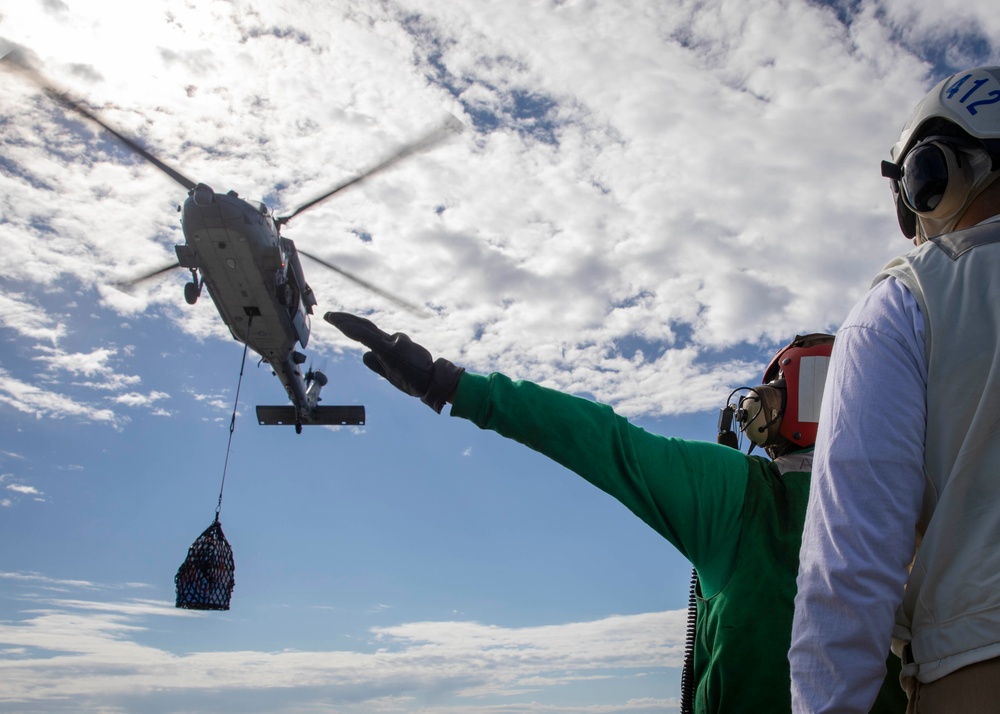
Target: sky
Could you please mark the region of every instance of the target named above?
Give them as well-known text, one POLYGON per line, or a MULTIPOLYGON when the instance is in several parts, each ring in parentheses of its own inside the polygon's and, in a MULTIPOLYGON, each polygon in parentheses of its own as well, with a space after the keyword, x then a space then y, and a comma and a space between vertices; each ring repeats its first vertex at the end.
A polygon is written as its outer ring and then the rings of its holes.
POLYGON ((615 500, 537 454, 407 398, 361 365, 359 348, 318 317, 330 309, 362 314, 474 372, 498 371, 608 403, 648 431, 713 441, 718 411, 733 388, 755 384, 773 352, 796 334, 835 330, 883 263, 906 249, 879 166, 915 103, 940 79, 967 67, 998 62, 999 19, 991 0, 680 0, 601 2, 582 0, 352 0, 348 1, 0 0, 0 44, 27 52, 43 73, 188 177, 266 202, 279 216, 454 118, 465 131, 299 216, 282 231, 300 247, 426 309, 421 318, 309 261, 303 267, 319 301, 307 354, 330 377, 323 403, 366 405, 365 427, 291 429, 256 425, 252 405, 283 403, 282 386, 251 354, 241 385, 220 517, 236 562, 236 584, 229 612, 176 610, 173 577, 190 545, 215 516, 243 352, 208 299, 186 305, 181 270, 122 294, 113 284, 168 261, 184 239, 176 212, 185 190, 7 70, 0 74, 0 712, 189 713, 219 711, 313 713, 634 714, 677 710, 690 565, 615 500))

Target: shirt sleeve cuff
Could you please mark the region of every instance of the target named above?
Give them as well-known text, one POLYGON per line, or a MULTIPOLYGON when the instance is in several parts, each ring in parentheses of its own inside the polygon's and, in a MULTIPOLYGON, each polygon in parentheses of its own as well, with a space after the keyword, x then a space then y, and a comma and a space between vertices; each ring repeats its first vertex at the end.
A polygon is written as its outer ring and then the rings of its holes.
POLYGON ((463 418, 475 421, 475 417, 481 412, 482 406, 488 397, 490 381, 489 377, 465 371, 462 375, 457 386, 452 407, 450 412, 450 416, 463 418))

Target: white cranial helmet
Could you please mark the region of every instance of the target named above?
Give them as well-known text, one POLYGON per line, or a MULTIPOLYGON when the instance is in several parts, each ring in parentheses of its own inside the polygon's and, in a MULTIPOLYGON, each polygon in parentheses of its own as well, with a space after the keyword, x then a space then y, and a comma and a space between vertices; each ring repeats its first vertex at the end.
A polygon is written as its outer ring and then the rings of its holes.
POLYGON ((1000 157, 1000 67, 981 67, 957 73, 942 81, 917 105, 891 152, 892 162, 883 162, 883 175, 891 179, 901 231, 909 238, 919 235, 922 240, 951 230, 974 199, 1000 175, 1000 162, 993 157, 1000 157))

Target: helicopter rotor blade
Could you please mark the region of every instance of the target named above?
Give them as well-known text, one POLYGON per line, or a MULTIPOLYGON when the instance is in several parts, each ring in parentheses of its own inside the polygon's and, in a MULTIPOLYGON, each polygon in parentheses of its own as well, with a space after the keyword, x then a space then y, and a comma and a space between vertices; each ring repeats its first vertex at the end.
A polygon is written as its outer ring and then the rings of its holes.
POLYGON ((446 122, 423 137, 403 147, 380 162, 324 193, 301 205, 287 215, 276 218, 276 223, 281 226, 299 214, 325 201, 341 191, 357 184, 375 175, 410 156, 428 149, 453 135, 461 132, 463 127, 457 118, 451 117, 446 122))
POLYGON ((357 276, 325 260, 296 247, 297 252, 350 280, 360 286, 388 300, 414 314, 421 317, 428 317, 427 311, 397 296, 392 294, 357 276))
POLYGON ((130 293, 132 288, 177 268, 181 267, 179 263, 175 261, 132 279, 114 282, 112 286, 121 291, 126 293, 130 293))
POLYGON ((51 98, 64 107, 95 123, 118 139, 129 149, 141 156, 154 166, 188 190, 193 190, 197 184, 151 154, 134 140, 109 125, 66 92, 57 88, 46 79, 39 71, 29 64, 20 51, 11 51, 0 57, 0 61, 7 62, 23 76, 34 84, 51 98))

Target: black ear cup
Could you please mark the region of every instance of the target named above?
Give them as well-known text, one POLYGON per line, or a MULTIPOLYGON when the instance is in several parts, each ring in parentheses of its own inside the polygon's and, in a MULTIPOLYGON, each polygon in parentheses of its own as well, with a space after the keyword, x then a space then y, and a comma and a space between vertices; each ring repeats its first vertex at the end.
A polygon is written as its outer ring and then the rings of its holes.
POLYGON ((928 141, 915 147, 905 156, 901 169, 900 188, 907 206, 919 216, 937 220, 947 218, 960 211, 969 195, 974 179, 971 164, 967 157, 949 143, 940 141, 928 141))

